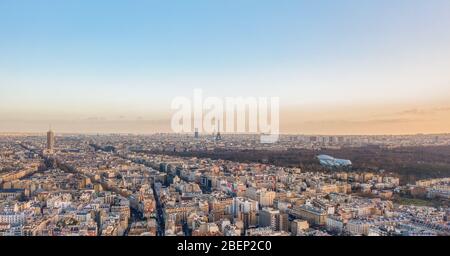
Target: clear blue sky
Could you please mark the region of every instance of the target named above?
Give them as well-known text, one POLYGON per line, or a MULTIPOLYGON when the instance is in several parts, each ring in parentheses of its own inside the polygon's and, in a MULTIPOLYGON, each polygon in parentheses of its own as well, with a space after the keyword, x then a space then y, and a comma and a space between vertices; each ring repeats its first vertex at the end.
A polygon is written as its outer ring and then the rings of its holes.
POLYGON ((46 113, 51 117, 81 114, 86 116, 109 115, 120 110, 151 116, 166 110, 172 98, 179 95, 190 95, 194 87, 202 88, 211 95, 278 95, 285 105, 312 104, 338 101, 343 97, 360 102, 377 101, 382 96, 387 101, 404 101, 448 96, 450 53, 450 0, 310 0, 270 1, 260 0, 228 1, 210 0, 148 1, 28 0, 0 0, 0 108, 0 119, 46 113), (386 90, 395 86, 391 93, 387 94, 386 90), (436 89, 430 92, 430 86, 436 89))

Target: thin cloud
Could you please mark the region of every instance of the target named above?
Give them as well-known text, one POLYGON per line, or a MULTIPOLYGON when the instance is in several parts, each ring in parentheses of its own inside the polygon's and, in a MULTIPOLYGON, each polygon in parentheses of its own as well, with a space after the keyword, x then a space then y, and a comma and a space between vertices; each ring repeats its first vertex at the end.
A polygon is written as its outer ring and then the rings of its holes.
POLYGON ((434 112, 430 111, 431 110, 422 110, 415 108, 416 109, 411 109, 402 111, 397 113, 399 115, 426 115, 434 112))
POLYGON ((399 115, 431 115, 436 114, 442 112, 446 112, 450 111, 450 107, 437 107, 439 108, 425 109, 419 109, 417 108, 405 110, 397 113, 399 115))
POLYGON ((406 123, 418 121, 417 119, 397 118, 394 118, 390 119, 381 119, 363 120, 359 121, 351 120, 326 120, 312 121, 308 121, 304 122, 305 124, 322 125, 364 125, 383 124, 404 123, 406 123))

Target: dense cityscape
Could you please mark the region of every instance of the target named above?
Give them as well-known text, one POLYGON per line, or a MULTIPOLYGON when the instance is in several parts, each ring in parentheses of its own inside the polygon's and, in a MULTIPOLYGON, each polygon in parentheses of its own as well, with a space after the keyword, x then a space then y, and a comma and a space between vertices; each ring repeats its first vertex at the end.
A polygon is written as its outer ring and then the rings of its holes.
POLYGON ((356 148, 372 145, 386 148, 416 146, 450 146, 450 135, 382 136, 320 136, 282 135, 279 142, 272 144, 261 144, 256 135, 216 134, 175 134, 129 135, 120 134, 96 135, 56 134, 50 130, 46 135, 4 134, 0 136, 0 235, 5 236, 431 236, 450 235, 450 176, 405 181, 395 170, 353 168, 351 160, 321 153, 326 149, 356 148), (310 149, 317 153, 311 161, 318 165, 277 166, 264 159, 260 161, 236 161, 182 155, 187 152, 191 153, 224 150, 259 150, 282 153, 297 149, 310 149))

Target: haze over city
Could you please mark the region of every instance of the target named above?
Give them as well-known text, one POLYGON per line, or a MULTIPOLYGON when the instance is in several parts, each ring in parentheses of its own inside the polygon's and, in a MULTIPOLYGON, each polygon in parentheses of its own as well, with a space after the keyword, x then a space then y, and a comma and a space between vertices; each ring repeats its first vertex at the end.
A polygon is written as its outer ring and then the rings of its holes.
POLYGON ((147 2, 93 1, 0 1, 0 121, 0 132, 45 132, 50 124, 60 133, 139 133, 170 132, 171 100, 177 96, 191 97, 194 88, 201 88, 208 96, 280 96, 280 132, 285 133, 326 134, 391 134, 450 133, 450 33, 449 0, 422 1, 389 0, 369 1, 346 0, 342 1, 193 1, 147 2))

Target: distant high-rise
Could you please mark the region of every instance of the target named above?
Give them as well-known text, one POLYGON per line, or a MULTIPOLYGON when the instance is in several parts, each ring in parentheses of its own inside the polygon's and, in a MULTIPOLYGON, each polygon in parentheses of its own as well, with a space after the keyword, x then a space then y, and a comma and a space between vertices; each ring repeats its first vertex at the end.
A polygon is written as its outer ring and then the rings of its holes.
POLYGON ((194 135, 197 140, 199 137, 198 127, 197 129, 196 127, 195 131, 195 135, 194 135))
POLYGON ((334 137, 333 136, 329 136, 328 140, 329 144, 333 144, 334 142, 334 137))
POLYGON ((49 152, 53 152, 54 148, 55 140, 55 136, 54 132, 50 129, 47 133, 47 149, 49 152))

